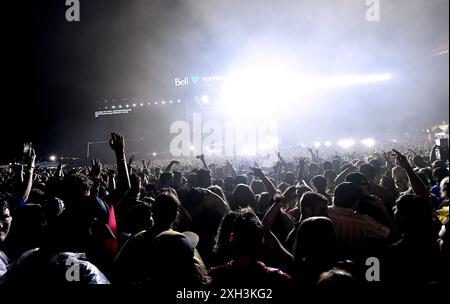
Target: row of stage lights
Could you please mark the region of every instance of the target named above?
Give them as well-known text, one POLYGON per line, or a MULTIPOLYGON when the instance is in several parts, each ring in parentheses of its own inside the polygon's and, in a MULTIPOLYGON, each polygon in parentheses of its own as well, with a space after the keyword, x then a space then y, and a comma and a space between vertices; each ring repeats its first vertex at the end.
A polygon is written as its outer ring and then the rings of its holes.
MULTIPOLYGON (((349 148, 353 146, 357 143, 354 139, 349 138, 347 139, 343 139, 339 140, 336 142, 337 146, 344 148, 349 148)), ((369 148, 373 147, 376 143, 375 139, 369 138, 365 138, 360 141, 361 144, 369 148)), ((328 141, 322 142, 317 141, 315 142, 314 143, 314 147, 317 148, 324 146, 326 147, 330 147, 334 144, 333 143, 332 141, 328 141)))
POLYGON ((148 106, 155 105, 161 105, 170 104, 179 103, 183 102, 179 99, 175 100, 177 101, 172 100, 166 101, 165 100, 159 101, 149 102, 143 103, 145 102, 135 103, 128 103, 124 105, 119 104, 119 105, 106 106, 102 108, 106 110, 112 109, 114 110, 115 109, 132 108, 148 106))

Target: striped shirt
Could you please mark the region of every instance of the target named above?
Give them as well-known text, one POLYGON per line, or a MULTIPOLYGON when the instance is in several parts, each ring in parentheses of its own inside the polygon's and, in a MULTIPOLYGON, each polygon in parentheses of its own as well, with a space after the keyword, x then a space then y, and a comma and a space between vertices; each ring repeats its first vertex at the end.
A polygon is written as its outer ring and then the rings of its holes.
POLYGON ((333 206, 329 208, 328 213, 329 213, 329 217, 333 222, 335 226, 336 234, 338 241, 359 247, 364 240, 371 239, 387 239, 390 233, 389 228, 377 222, 369 216, 367 215, 355 213, 352 209, 333 206))

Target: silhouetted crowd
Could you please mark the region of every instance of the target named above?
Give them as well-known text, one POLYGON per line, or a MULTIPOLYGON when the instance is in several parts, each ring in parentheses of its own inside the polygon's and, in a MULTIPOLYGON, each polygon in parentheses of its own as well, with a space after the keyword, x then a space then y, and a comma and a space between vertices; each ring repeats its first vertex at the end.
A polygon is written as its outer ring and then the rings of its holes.
POLYGON ((350 288, 372 286, 449 286, 449 178, 448 161, 436 159, 436 147, 398 144, 395 151, 363 151, 349 155, 332 154, 323 156, 311 149, 309 156, 303 156, 278 153, 276 162, 269 164, 259 159, 215 159, 213 163, 202 155, 191 160, 163 162, 136 161, 126 156, 124 139, 119 133, 112 133, 110 143, 117 162, 108 166, 95 159, 89 167, 72 167, 60 165, 56 168, 36 168, 34 149, 28 151, 22 164, 11 165, 0 173, 0 286, 20 286, 28 284, 100 284, 153 286, 288 287, 301 289, 335 287, 350 288))

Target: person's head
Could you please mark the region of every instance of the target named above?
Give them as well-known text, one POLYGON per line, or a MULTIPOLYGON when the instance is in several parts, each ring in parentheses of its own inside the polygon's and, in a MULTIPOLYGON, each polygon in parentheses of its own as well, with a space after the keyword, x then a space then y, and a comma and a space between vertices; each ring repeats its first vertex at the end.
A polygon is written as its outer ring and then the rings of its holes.
POLYGON ((294 184, 296 179, 295 175, 291 172, 286 172, 283 177, 283 182, 287 183, 288 185, 292 185, 294 184))
POLYGON ((370 187, 369 182, 366 176, 362 174, 357 172, 353 172, 346 176, 346 182, 349 182, 353 184, 359 188, 363 191, 364 195, 369 195, 370 193, 370 187))
POLYGON ((392 170, 392 176, 394 180, 396 187, 399 192, 403 192, 408 190, 409 188, 409 180, 406 171, 403 167, 399 166, 395 166, 392 170))
POLYGON ((432 169, 441 168, 442 168, 446 169, 446 165, 445 161, 441 160, 437 160, 433 162, 432 165, 432 169))
POLYGON ((441 197, 444 198, 449 198, 450 196, 449 182, 449 178, 447 175, 440 183, 440 189, 441 197))
POLYGON ((399 197, 396 202, 396 206, 394 208, 394 213, 395 219, 400 231, 405 234, 411 236, 427 236, 432 230, 432 213, 431 208, 427 202, 422 198, 414 194, 406 194, 399 197))
POLYGON ((189 175, 187 180, 189 188, 194 188, 198 186, 198 180, 197 175, 196 173, 193 173, 189 174, 189 175))
POLYGON ((333 290, 337 290, 350 291, 354 289, 357 285, 356 279, 351 275, 348 271, 336 268, 331 269, 331 270, 321 273, 318 280, 317 285, 320 288, 329 288, 333 290))
POLYGON ((230 176, 229 176, 225 178, 224 183, 224 191, 227 193, 231 193, 233 190, 235 185, 234 184, 234 178, 230 176))
POLYGON ((318 193, 312 192, 307 192, 302 195, 300 202, 300 207, 302 220, 315 216, 328 216, 328 199, 324 196, 318 193))
POLYGON ((221 187, 217 186, 218 185, 214 185, 207 188, 207 189, 216 194, 224 201, 227 202, 226 197, 221 187))
POLYGON ((320 169, 319 165, 313 162, 311 162, 308 166, 309 177, 310 176, 315 176, 320 174, 320 169))
POLYGON ((241 208, 251 207, 254 210, 256 210, 256 203, 255 196, 253 192, 249 186, 245 184, 237 184, 233 191, 232 197, 233 195, 233 201, 231 202, 231 206, 232 210, 237 210, 241 208))
POLYGON ((328 184, 332 184, 336 178, 337 176, 336 172, 334 170, 326 169, 323 174, 326 179, 328 184))
POLYGON ((251 188, 255 195, 256 194, 262 194, 260 193, 264 192, 264 184, 259 180, 252 180, 251 184, 250 185, 251 188))
POLYGON ((322 165, 323 169, 326 170, 333 170, 333 167, 332 162, 328 161, 324 161, 322 165))
POLYGON ((296 236, 296 240, 294 244, 294 259, 299 262, 305 261, 313 263, 325 264, 324 267, 331 267, 335 261, 336 239, 335 228, 332 222, 329 218, 321 216, 316 217, 311 217, 302 221, 299 226, 296 236))
POLYGON ((235 177, 234 182, 235 185, 239 184, 243 184, 247 185, 248 184, 248 180, 246 176, 244 175, 239 175, 235 177))
POLYGON ((173 183, 173 173, 169 171, 165 172, 164 172, 160 175, 159 182, 159 186, 162 187, 171 187, 173 183))
POLYGON ((449 173, 447 169, 446 168, 438 167, 434 169, 433 168, 432 174, 433 178, 439 186, 440 183, 444 178, 449 176, 449 173))
POLYGON ((423 168, 427 167, 427 163, 424 160, 422 156, 418 155, 417 155, 415 156, 414 156, 412 161, 415 166, 419 168, 423 168))
POLYGON ((263 241, 263 237, 264 233, 263 226, 261 222, 256 215, 250 208, 241 212, 236 218, 233 225, 231 237, 231 241, 233 245, 237 256, 245 256, 256 257, 260 251, 263 241))
POLYGON ((177 197, 173 194, 169 192, 164 192, 156 196, 155 200, 152 204, 151 210, 153 215, 154 223, 160 227, 170 227, 175 221, 177 217, 180 207, 180 203, 177 197))
POLYGON ((64 201, 74 201, 82 199, 90 195, 90 190, 93 185, 92 181, 85 175, 80 173, 72 174, 65 177, 64 182, 64 192, 63 196, 64 201))
POLYGON ((311 184, 314 189, 319 193, 325 193, 327 189, 327 180, 324 176, 320 175, 317 175, 311 179, 311 184))
POLYGON ((394 179, 390 176, 384 175, 381 178, 380 182, 380 186, 381 186, 389 191, 393 194, 397 193, 396 191, 396 187, 394 179))
POLYGON ((203 188, 207 188, 210 186, 211 186, 212 181, 211 180, 211 173, 209 169, 199 169, 197 173, 197 176, 198 186, 203 188))
POLYGON ((220 178, 219 179, 215 179, 213 183, 214 185, 219 187, 223 190, 225 185, 224 184, 224 180, 220 178))
POLYGON ((231 254, 231 252, 222 252, 229 250, 231 245, 230 238, 235 220, 240 213, 239 211, 229 211, 222 219, 215 239, 215 243, 213 251, 218 254, 231 254))
POLYGON ((0 243, 4 242, 10 230, 12 219, 9 208, 8 201, 7 201, 5 196, 1 193, 0 194, 0 243))
POLYGON ((359 172, 365 175, 369 181, 374 181, 375 178, 377 173, 377 168, 370 164, 362 164, 359 168, 359 172))
POLYGON ((152 215, 152 211, 151 206, 143 202, 139 201, 135 205, 130 208, 126 213, 126 217, 124 222, 125 226, 124 229, 127 233, 131 233, 133 235, 141 231, 150 229, 153 225, 154 221, 152 215))
POLYGON ((333 202, 336 207, 352 209, 356 208, 362 195, 363 195, 363 191, 351 182, 343 182, 336 187, 334 193, 334 197, 333 202))

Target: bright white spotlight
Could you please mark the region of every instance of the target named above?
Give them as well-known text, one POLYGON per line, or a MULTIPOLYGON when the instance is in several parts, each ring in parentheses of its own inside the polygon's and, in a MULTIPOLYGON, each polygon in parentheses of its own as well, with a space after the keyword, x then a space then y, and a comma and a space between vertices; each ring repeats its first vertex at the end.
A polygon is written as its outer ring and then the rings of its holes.
POLYGON ((134 102, 133 107, 136 107, 136 104, 134 102))
POLYGON ((158 154, 155 152, 153 152, 152 155, 155 156, 158 154))
POLYGON ((178 98, 177 103, 181 103, 181 100, 179 99, 178 98))
POLYGON ((361 143, 367 147, 373 147, 375 144, 375 140, 370 138, 366 138, 366 139, 361 140, 361 143))
POLYGON ((209 102, 209 96, 205 95, 202 95, 200 99, 203 104, 208 104, 209 102))
POLYGON ((195 150, 195 146, 190 146, 189 149, 190 151, 194 151, 195 150))
POLYGON ((115 109, 115 106, 112 106, 112 109, 115 109))
POLYGON ((53 162, 56 161, 56 156, 55 155, 51 155, 49 158, 49 160, 53 162))
POLYGON ((140 102, 140 106, 143 106, 145 104, 141 103, 140 102))
POLYGON ((338 141, 338 145, 343 148, 348 148, 352 147, 355 143, 356 142, 352 139, 343 139, 338 141))
POLYGON ((314 147, 318 148, 322 145, 321 142, 315 142, 314 145, 314 147))
POLYGON ((332 143, 331 141, 327 141, 323 144, 327 147, 329 147, 333 144, 332 143))
POLYGON ((122 105, 117 106, 120 108, 122 108, 122 105))
POLYGON ((163 104, 167 103, 165 101, 161 101, 161 104, 165 105, 163 104))
POLYGON ((238 154, 240 154, 244 156, 255 156, 257 151, 257 150, 256 146, 251 144, 246 144, 248 145, 244 145, 240 150, 238 154))

